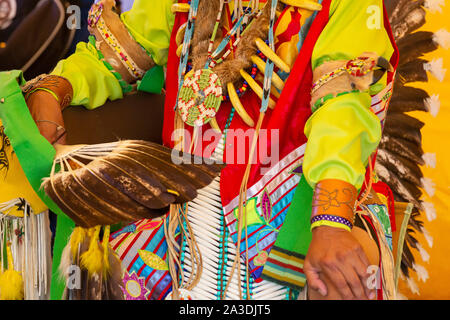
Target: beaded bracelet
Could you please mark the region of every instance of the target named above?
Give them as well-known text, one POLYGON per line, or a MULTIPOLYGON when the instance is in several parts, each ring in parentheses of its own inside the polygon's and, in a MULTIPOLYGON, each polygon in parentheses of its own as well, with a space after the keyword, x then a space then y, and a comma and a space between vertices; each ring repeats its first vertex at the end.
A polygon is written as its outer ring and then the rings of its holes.
POLYGON ((322 226, 327 226, 334 227, 347 230, 347 231, 351 231, 353 224, 348 220, 342 217, 338 216, 323 214, 325 215, 320 215, 314 216, 311 220, 311 230, 312 230, 317 227, 322 226))

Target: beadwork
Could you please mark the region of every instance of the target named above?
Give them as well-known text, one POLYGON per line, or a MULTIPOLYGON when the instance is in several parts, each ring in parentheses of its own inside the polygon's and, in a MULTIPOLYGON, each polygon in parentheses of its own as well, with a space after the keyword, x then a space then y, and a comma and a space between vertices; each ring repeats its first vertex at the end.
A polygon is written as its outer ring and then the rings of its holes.
POLYGON ((222 98, 222 89, 220 80, 216 74, 210 69, 202 69, 187 77, 186 78, 179 94, 178 105, 179 112, 184 122, 191 126, 200 126, 209 122, 214 117, 220 106, 222 98))
POLYGON ((100 31, 102 37, 105 41, 115 52, 119 56, 122 63, 127 69, 130 74, 137 79, 141 79, 144 75, 145 71, 138 67, 134 61, 120 44, 113 34, 109 29, 106 24, 103 18, 100 16, 96 25, 97 29, 100 31))
POLYGON ((361 77, 371 72, 374 68, 376 64, 375 60, 367 57, 361 57, 348 61, 346 65, 324 75, 314 83, 313 83, 311 92, 313 93, 317 91, 321 87, 325 84, 338 77, 345 73, 347 73, 353 76, 361 77))

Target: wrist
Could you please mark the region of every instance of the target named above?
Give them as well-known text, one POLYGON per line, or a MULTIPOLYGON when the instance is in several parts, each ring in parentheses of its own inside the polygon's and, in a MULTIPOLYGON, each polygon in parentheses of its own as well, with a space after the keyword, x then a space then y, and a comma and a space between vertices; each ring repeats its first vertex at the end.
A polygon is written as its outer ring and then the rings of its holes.
POLYGON ((326 226, 351 231, 354 223, 354 208, 357 197, 357 189, 352 185, 342 180, 330 179, 320 181, 317 185, 316 184, 312 203, 311 230, 320 227, 326 226))
POLYGON ((73 96, 73 89, 69 81, 63 77, 52 75, 42 75, 30 81, 23 87, 24 96, 27 102, 31 97, 36 95, 45 93, 51 95, 53 99, 57 101, 60 107, 61 111, 65 109, 71 103, 73 96))

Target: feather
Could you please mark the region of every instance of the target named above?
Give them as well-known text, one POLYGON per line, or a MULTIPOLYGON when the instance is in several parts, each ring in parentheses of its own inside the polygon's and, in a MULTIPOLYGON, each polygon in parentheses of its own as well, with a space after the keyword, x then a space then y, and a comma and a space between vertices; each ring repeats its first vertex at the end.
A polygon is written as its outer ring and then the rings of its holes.
POLYGON ((397 70, 398 74, 398 78, 396 78, 396 82, 399 82, 403 84, 413 82, 428 82, 428 76, 425 69, 425 65, 428 61, 421 59, 417 59, 400 66, 397 70))
POLYGON ((430 233, 429 234, 428 230, 423 227, 420 230, 420 231, 424 236, 427 242, 429 247, 432 248, 433 246, 433 244, 434 240, 430 233))
MULTIPOLYGON (((408 34, 416 30, 421 27, 425 24, 426 20, 425 21, 426 12, 422 7, 418 7, 411 11, 405 10, 403 11, 407 14, 402 16, 399 20, 392 23, 392 28, 394 36, 397 41, 399 40, 408 34)), ((415 5, 418 1, 409 1, 411 5, 415 5)))
POLYGON ((412 278, 408 277, 406 282, 407 282, 408 287, 412 292, 413 294, 420 295, 420 293, 418 287, 416 283, 412 278))
POLYGON ((433 94, 433 95, 425 99, 424 102, 427 109, 433 117, 436 117, 438 114, 439 113, 441 104, 439 95, 435 94, 433 94))
POLYGON ((425 90, 407 86, 398 86, 394 88, 394 92, 391 100, 389 106, 389 113, 401 113, 413 111, 430 111, 425 102, 429 95, 425 90))
POLYGON ((421 204, 423 208, 428 221, 432 221, 436 219, 437 217, 437 213, 433 203, 424 201, 421 204))
POLYGON ((431 32, 423 31, 419 31, 405 36, 397 43, 399 51, 403 53, 400 55, 399 66, 403 65, 414 60, 422 57, 426 53, 434 51, 438 49, 438 45, 434 39, 434 34, 431 32))
POLYGON ((83 146, 67 146, 59 148, 55 162, 62 164, 62 171, 58 173, 52 173, 51 177, 44 180, 43 185, 45 192, 80 226, 88 228, 98 225, 109 225, 120 222, 135 221, 144 218, 153 218, 166 214, 169 204, 188 202, 197 196, 196 190, 207 186, 219 175, 223 166, 216 164, 211 160, 176 152, 162 146, 153 143, 141 141, 122 141, 110 144, 83 146))
POLYGON ((388 112, 388 116, 387 117, 385 126, 399 126, 403 127, 405 131, 414 130, 418 130, 422 129, 425 124, 421 121, 411 116, 405 114, 391 113, 388 112))
POLYGON ((449 32, 445 29, 441 29, 436 32, 435 32, 433 36, 433 40, 436 44, 445 49, 449 49, 450 47, 450 32, 449 32))
POLYGON ((438 58, 440 59, 435 59, 429 62, 425 63, 423 67, 425 71, 426 71, 430 72, 433 76, 441 82, 443 82, 446 74, 446 70, 443 65, 443 58, 438 58))
POLYGON ((422 185, 425 191, 428 195, 428 196, 433 197, 435 193, 435 184, 432 180, 431 178, 425 178, 425 177, 421 179, 422 181, 422 185))
MULTIPOLYGON (((394 193, 394 194, 398 194, 401 198, 402 202, 410 202, 416 206, 420 206, 419 202, 412 192, 408 188, 404 180, 400 179, 398 175, 390 171, 378 161, 375 166, 376 172, 380 179, 391 187, 394 193)), ((397 202, 400 199, 396 198, 397 202)), ((416 190, 411 190, 414 191, 416 190)))
POLYGON ((404 127, 400 126, 397 126, 392 125, 388 126, 385 126, 384 131, 384 133, 389 135, 390 136, 399 138, 404 139, 416 144, 420 145, 422 142, 422 138, 421 131, 419 130, 404 130, 404 127))
POLYGON ((441 7, 445 5, 445 0, 426 0, 424 4, 424 7, 428 9, 432 13, 438 12, 440 13, 442 12, 442 8, 441 7))
POLYGON ((426 167, 432 168, 436 168, 436 161, 437 163, 436 157, 436 153, 425 153, 422 157, 424 161, 426 167))
POLYGON ((381 140, 381 144, 382 148, 386 149, 393 153, 412 160, 421 165, 424 164, 422 156, 423 154, 423 150, 421 145, 415 144, 411 142, 404 139, 391 136, 383 136, 381 140))
POLYGON ((421 185, 421 178, 423 178, 423 174, 418 165, 412 161, 406 158, 394 155, 386 150, 379 149, 377 156, 377 160, 390 171, 394 172, 399 176, 401 176, 415 184, 421 185))
POLYGON ((390 11, 390 21, 392 25, 393 25, 401 21, 412 11, 424 5, 425 0, 416 1, 418 0, 386 0, 386 6, 389 13, 390 11))

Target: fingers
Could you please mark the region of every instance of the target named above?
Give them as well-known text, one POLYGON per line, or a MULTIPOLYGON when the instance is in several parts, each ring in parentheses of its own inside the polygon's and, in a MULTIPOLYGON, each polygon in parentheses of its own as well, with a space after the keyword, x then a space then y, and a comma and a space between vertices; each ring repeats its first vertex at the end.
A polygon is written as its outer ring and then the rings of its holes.
POLYGON ((322 270, 326 278, 328 278, 332 285, 343 299, 348 300, 358 299, 359 300, 366 300, 370 298, 372 291, 368 288, 367 283, 368 274, 367 273, 368 263, 365 263, 360 257, 356 250, 351 250, 342 257, 337 256, 323 261, 322 264, 322 270))
POLYGON ((307 278, 307 282, 309 287, 314 290, 319 292, 323 297, 327 296, 328 291, 325 282, 324 282, 320 279, 319 272, 311 267, 308 267, 305 262, 305 264, 304 271, 307 278))
POLYGON ((365 292, 366 295, 368 299, 373 299, 375 296, 375 291, 370 288, 368 284, 368 280, 369 276, 368 269, 370 265, 370 263, 363 249, 361 248, 357 251, 359 259, 355 259, 353 262, 353 266, 357 274, 361 280, 362 281, 365 292))
POLYGON ((343 276, 349 289, 350 289, 352 293, 352 297, 351 299, 363 300, 367 300, 368 299, 368 295, 366 295, 366 281, 365 281, 356 273, 354 268, 348 267, 350 268, 346 268, 345 273, 342 269, 341 272, 343 276))

